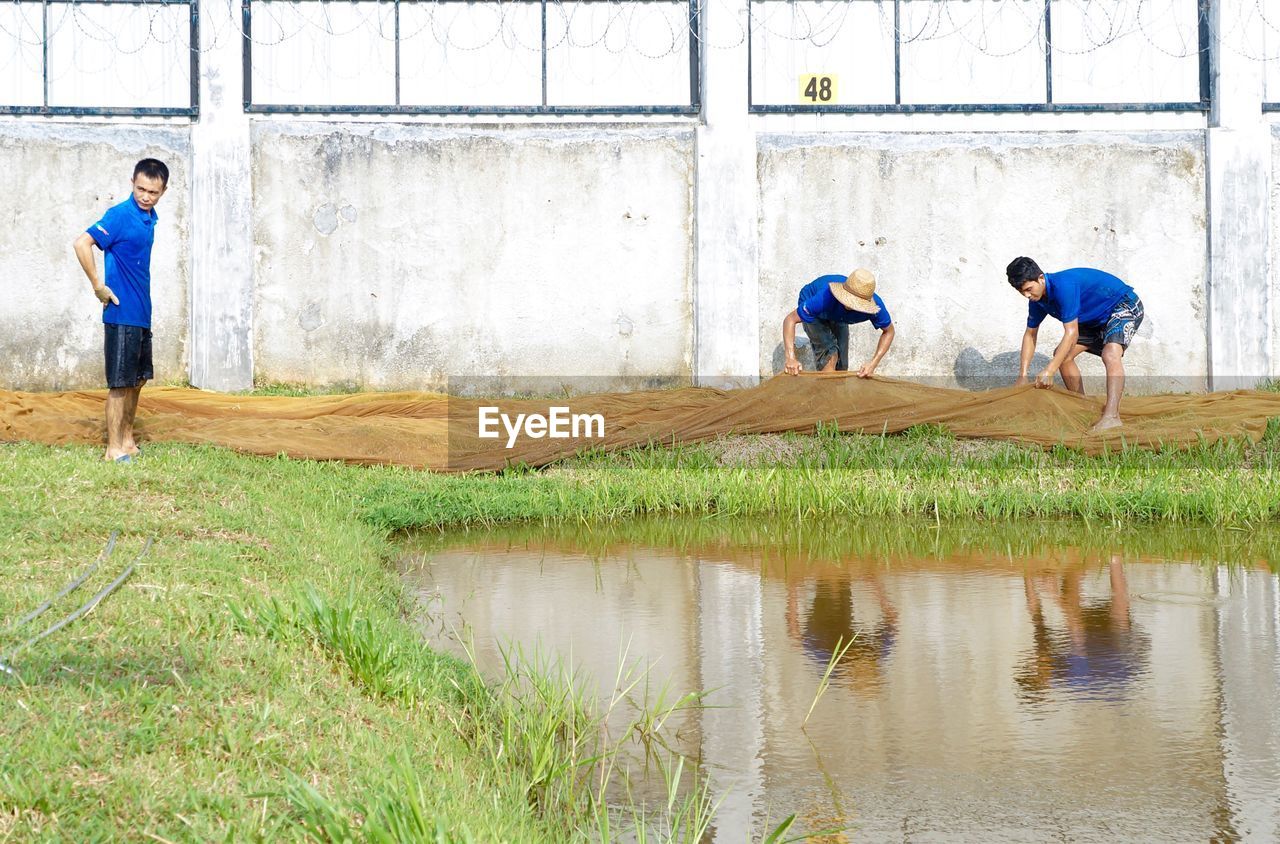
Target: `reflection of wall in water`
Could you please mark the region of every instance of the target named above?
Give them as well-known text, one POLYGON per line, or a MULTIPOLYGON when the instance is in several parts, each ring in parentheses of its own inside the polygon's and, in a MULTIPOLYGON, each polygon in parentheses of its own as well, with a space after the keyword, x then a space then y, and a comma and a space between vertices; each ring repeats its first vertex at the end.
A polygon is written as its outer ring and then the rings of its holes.
POLYGON ((1231 599, 1220 603, 1217 614, 1217 638, 1222 679, 1222 738, 1223 766, 1231 812, 1231 823, 1236 833, 1245 840, 1280 840, 1280 801, 1275 788, 1280 779, 1280 670, 1280 576, 1266 572, 1219 569, 1217 576, 1219 593, 1231 599))
POLYGON ((457 549, 434 555, 430 568, 408 575, 427 593, 438 592, 440 603, 431 606, 461 630, 461 616, 475 633, 476 659, 483 666, 501 666, 500 648, 514 641, 530 654, 536 642, 543 653, 553 652, 585 668, 604 697, 612 691, 620 654, 629 647, 628 661, 650 664, 650 686, 656 691, 667 681, 678 694, 703 687, 695 652, 697 568, 681 558, 636 549, 621 559, 612 556, 599 565, 589 556, 516 550, 499 556, 457 549))
POLYGON ((697 605, 702 614, 696 629, 699 635, 697 647, 706 689, 718 689, 707 702, 712 706, 701 713, 699 734, 702 763, 711 772, 713 793, 720 806, 715 818, 715 841, 724 842, 753 840, 752 820, 760 808, 765 784, 762 749, 768 727, 768 697, 775 692, 766 674, 769 656, 763 652, 768 588, 757 574, 730 564, 702 560, 697 605))

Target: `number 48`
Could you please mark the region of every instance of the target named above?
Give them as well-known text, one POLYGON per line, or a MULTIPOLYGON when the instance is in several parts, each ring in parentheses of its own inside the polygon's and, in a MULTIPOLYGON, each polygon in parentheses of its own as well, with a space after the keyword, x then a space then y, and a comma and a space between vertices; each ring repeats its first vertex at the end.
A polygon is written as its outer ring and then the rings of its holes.
POLYGON ((801 77, 802 89, 802 98, 814 103, 820 102, 829 103, 835 101, 836 89, 836 78, 831 75, 808 75, 801 77))

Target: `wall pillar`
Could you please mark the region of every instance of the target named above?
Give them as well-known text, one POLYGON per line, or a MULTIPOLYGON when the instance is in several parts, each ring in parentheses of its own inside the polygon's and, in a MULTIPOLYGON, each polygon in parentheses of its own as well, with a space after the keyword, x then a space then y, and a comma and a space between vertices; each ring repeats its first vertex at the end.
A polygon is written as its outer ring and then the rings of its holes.
POLYGON ((1207 186, 1209 243, 1208 320, 1209 384, 1211 390, 1248 389, 1272 374, 1272 304, 1270 262, 1271 133, 1261 111, 1264 93, 1264 64, 1240 49, 1239 41, 1254 0, 1216 0, 1212 8, 1211 79, 1214 103, 1207 135, 1207 186))
POLYGON ((758 235, 756 145, 748 114, 748 53, 745 38, 749 0, 711 3, 699 1, 704 22, 702 48, 704 119, 696 134, 696 210, 695 214, 696 244, 694 294, 695 355, 694 372, 699 385, 723 387, 750 385, 758 380, 759 319, 757 245, 758 235))
POLYGON ((252 330, 254 293, 249 119, 242 107, 242 40, 240 36, 239 5, 199 0, 200 36, 200 118, 192 127, 191 248, 189 379, 197 387, 222 391, 246 390, 253 386, 252 330))

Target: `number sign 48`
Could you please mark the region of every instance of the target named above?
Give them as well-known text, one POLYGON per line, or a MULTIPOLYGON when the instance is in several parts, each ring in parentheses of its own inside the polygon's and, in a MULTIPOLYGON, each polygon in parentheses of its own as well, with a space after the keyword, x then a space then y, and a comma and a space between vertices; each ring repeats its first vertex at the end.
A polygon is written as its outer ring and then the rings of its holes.
POLYGON ((800 100, 804 103, 815 103, 832 104, 837 102, 837 76, 833 74, 805 74, 800 76, 800 100))

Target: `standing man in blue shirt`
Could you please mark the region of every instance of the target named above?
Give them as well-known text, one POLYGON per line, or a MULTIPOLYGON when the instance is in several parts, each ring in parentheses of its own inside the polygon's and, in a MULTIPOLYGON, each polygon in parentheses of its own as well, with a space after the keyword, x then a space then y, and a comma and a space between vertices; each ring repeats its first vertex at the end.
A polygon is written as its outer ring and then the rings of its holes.
POLYGON ((124 201, 108 209, 101 219, 78 237, 73 245, 77 258, 103 308, 105 367, 109 391, 106 403, 107 448, 106 461, 128 462, 141 452, 134 439, 133 425, 142 385, 153 376, 151 329, 150 260, 157 217, 154 207, 167 189, 169 174, 166 164, 150 158, 139 161, 134 169, 131 195, 124 201), (94 245, 104 252, 103 273, 99 275, 93 253, 94 245))
POLYGON ((1124 384, 1123 355, 1144 317, 1144 306, 1134 290, 1118 277, 1096 269, 1078 268, 1044 274, 1033 259, 1019 256, 1007 266, 1008 283, 1029 301, 1027 327, 1022 342, 1019 384, 1027 383, 1029 366, 1036 348, 1038 329, 1046 316, 1053 316, 1063 323, 1064 333, 1051 361, 1036 377, 1036 386, 1046 388, 1052 385, 1054 374, 1059 372, 1067 388, 1083 395, 1083 381, 1074 358, 1087 351, 1102 358, 1106 372, 1106 400, 1101 417, 1090 430, 1096 432, 1120 426, 1119 406, 1124 384))
POLYGON ((783 325, 783 343, 786 374, 797 374, 802 370, 794 350, 795 326, 801 323, 810 341, 818 371, 848 371, 848 325, 869 321, 881 334, 873 358, 857 370, 858 377, 870 378, 890 347, 894 337, 894 328, 888 311, 880 297, 875 293, 876 281, 871 271, 860 267, 848 275, 824 275, 805 285, 799 293, 796 309, 786 315, 783 325))

